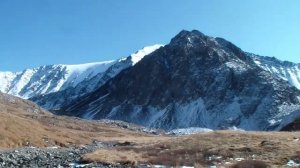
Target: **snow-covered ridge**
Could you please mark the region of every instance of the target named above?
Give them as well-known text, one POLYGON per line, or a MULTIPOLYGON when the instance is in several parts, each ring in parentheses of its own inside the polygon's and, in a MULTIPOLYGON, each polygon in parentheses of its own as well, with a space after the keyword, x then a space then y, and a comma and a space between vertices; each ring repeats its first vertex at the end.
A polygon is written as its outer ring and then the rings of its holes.
POLYGON ((140 50, 133 54, 131 54, 132 65, 134 65, 141 60, 144 56, 149 54, 153 52, 163 46, 164 45, 158 44, 156 44, 156 45, 144 47, 144 48, 140 50))
POLYGON ((85 64, 73 65, 53 65, 41 66, 37 68, 27 69, 21 72, 0 72, 0 82, 1 80, 0 88, 2 92, 14 95, 20 97, 25 98, 29 98, 36 95, 42 94, 46 94, 58 91, 71 86, 73 87, 85 79, 90 78, 94 76, 101 71, 105 71, 108 67, 114 63, 114 61, 108 61, 104 62, 101 62, 85 64))
MULTIPOLYGON (((45 95, 56 92, 64 90, 71 87, 74 88, 83 82, 88 83, 88 81, 96 77, 96 76, 101 77, 100 74, 105 72, 113 66, 120 63, 123 59, 119 59, 120 60, 115 60, 100 62, 87 63, 83 64, 71 65, 62 64, 54 65, 47 65, 25 70, 20 72, 0 72, 0 90, 1 92, 9 94, 27 99, 33 97, 41 95, 45 95)), ((144 48, 129 56, 130 58, 130 66, 134 65, 138 62, 146 55, 151 53, 163 45, 154 45, 152 46, 144 47, 144 48)), ((115 73, 119 73, 124 68, 120 67, 115 73)), ((126 68, 129 66, 124 66, 122 67, 126 68)), ((123 60, 125 61, 128 57, 123 60)), ((117 75, 115 74, 110 76, 117 75)))
POLYGON ((273 57, 259 56, 254 54, 248 53, 247 53, 253 60, 256 64, 265 70, 270 72, 274 75, 279 77, 286 81, 288 81, 290 85, 294 86, 298 89, 300 89, 300 64, 298 64, 286 61, 281 61, 273 57))
POLYGON ((66 78, 69 80, 65 82, 70 82, 69 86, 75 87, 77 84, 86 79, 89 79, 94 76, 101 72, 103 72, 109 68, 109 67, 115 63, 114 59, 110 61, 99 62, 83 64, 75 65, 62 65, 60 66, 64 66, 66 70, 66 78))

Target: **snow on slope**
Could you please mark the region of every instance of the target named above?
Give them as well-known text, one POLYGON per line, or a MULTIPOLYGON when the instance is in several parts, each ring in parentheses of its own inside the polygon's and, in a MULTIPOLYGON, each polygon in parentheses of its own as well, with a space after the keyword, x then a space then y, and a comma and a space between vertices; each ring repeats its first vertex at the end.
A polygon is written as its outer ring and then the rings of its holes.
POLYGON ((163 46, 164 45, 157 44, 156 45, 144 47, 144 48, 140 50, 133 54, 131 54, 131 57, 132 65, 134 65, 141 60, 144 56, 149 54, 153 52, 159 48, 163 46))
POLYGON ((253 58, 254 62, 259 66, 265 70, 270 72, 275 75, 281 78, 286 81, 288 81, 290 85, 294 86, 298 89, 300 89, 300 64, 298 64, 286 61, 281 61, 273 57, 260 56, 253 54, 248 53, 249 56, 253 58))
POLYGON ((70 87, 61 91, 45 95, 32 97, 31 100, 43 107, 50 110, 57 110, 64 106, 68 105, 70 103, 78 97, 91 92, 95 90, 104 84, 110 79, 117 75, 123 70, 134 65, 145 56, 151 53, 161 47, 163 45, 154 45, 152 46, 146 47, 127 57, 125 57, 113 62, 106 70, 100 71, 95 72, 99 72, 91 78, 84 79, 74 87, 70 87))
POLYGON ((113 65, 116 61, 113 60, 111 61, 100 62, 83 64, 75 65, 63 65, 66 69, 66 76, 67 80, 65 85, 69 87, 70 86, 75 87, 76 85, 84 80, 89 79, 93 77, 98 74, 98 73, 103 72, 108 69, 111 65, 113 65))
POLYGON ((6 93, 27 99, 33 96, 55 92, 66 88, 71 86, 75 86, 83 80, 94 76, 101 71, 105 71, 108 67, 114 63, 114 61, 109 61, 105 62, 100 62, 87 64, 73 65, 49 65, 31 69, 27 69, 21 72, 15 72, 17 73, 9 72, 0 72, 0 82, 1 80, 0 89, 1 92, 6 93))
POLYGON ((170 130, 172 131, 167 132, 167 134, 174 135, 189 135, 193 134, 202 133, 212 132, 214 130, 206 128, 192 127, 188 127, 190 128, 185 128, 170 130))
POLYGON ((0 77, 1 81, 0 86, 0 91, 5 93, 8 92, 10 85, 15 77, 16 77, 16 74, 11 72, 0 72, 0 77))
MULTIPOLYGON (((78 86, 80 91, 83 87, 87 87, 86 91, 91 91, 96 88, 96 84, 101 84, 117 74, 122 70, 130 66, 134 65, 139 61, 146 55, 147 55, 161 47, 163 45, 154 45, 152 46, 145 47, 135 53, 130 55, 130 63, 122 64, 122 60, 125 61, 128 57, 122 59, 109 61, 89 63, 84 64, 72 65, 67 65, 63 64, 43 66, 31 69, 27 69, 21 72, 0 72, 0 91, 5 93, 24 98, 26 99, 42 95, 46 95, 52 93, 65 90, 68 88, 74 88, 78 86), (101 82, 102 77, 107 78, 101 82), (108 73, 103 76, 106 70, 107 71, 108 73)), ((54 103, 48 102, 52 105, 54 103)), ((79 94, 86 93, 84 92, 79 94)))

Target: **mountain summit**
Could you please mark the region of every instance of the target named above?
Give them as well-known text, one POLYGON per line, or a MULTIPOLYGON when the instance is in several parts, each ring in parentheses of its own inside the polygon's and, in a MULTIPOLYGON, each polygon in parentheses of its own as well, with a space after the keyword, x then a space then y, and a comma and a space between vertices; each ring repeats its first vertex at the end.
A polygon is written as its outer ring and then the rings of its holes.
POLYGON ((224 129, 232 127, 236 127, 247 130, 272 130, 279 129, 283 126, 282 121, 299 112, 300 106, 299 99, 300 91, 291 85, 287 81, 258 65, 253 58, 232 43, 221 38, 215 38, 207 36, 196 30, 191 31, 182 31, 172 39, 170 43, 156 50, 134 65, 122 71, 95 91, 81 97, 63 109, 61 114, 72 115, 90 119, 99 119, 103 118, 127 121, 151 127, 167 129, 191 127, 203 127, 215 129, 224 129))

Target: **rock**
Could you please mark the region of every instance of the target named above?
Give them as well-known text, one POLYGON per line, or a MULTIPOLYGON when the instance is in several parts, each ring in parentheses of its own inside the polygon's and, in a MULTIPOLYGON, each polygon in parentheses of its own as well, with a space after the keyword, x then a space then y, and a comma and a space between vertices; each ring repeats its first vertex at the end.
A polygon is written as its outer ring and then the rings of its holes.
MULTIPOLYGON (((87 153, 93 152, 93 151, 103 147, 111 147, 116 143, 112 142, 108 143, 103 143, 98 141, 94 141, 93 143, 83 146, 76 146, 74 145, 69 147, 53 149, 54 148, 33 148, 27 147, 14 150, 8 150, 0 151, 0 168, 21 167, 21 168, 26 167, 70 167, 69 164, 72 163, 79 163, 81 156, 87 153)), ((91 163, 85 167, 108 167, 111 165, 105 165, 98 163, 91 163)), ((124 142, 123 145, 128 145, 133 143, 128 142, 124 142)), ((118 167, 123 167, 122 166, 117 166, 118 167)))

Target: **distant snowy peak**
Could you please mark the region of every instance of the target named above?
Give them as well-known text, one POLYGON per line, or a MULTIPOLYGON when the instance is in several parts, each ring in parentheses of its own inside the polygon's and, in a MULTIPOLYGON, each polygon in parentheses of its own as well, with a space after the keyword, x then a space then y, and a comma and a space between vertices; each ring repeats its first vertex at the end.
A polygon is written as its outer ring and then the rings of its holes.
POLYGON ((156 45, 144 47, 144 48, 138 51, 130 56, 131 57, 132 65, 134 65, 138 62, 145 56, 150 54, 161 47, 162 47, 165 45, 157 44, 156 45))
MULTIPOLYGON (((27 99, 35 96, 44 95, 64 90, 68 88, 74 88, 83 82, 87 83, 92 79, 97 77, 101 78, 103 73, 107 71, 111 73, 106 75, 105 82, 108 78, 112 77, 124 69, 134 65, 142 59, 146 55, 151 53, 163 45, 155 45, 146 47, 127 57, 122 59, 100 62, 72 65, 61 64, 55 65, 46 65, 31 69, 27 69, 21 72, 0 72, 0 91, 9 94, 27 99)), ((95 79, 92 81, 100 81, 100 79, 95 79)), ((92 86, 91 88, 96 88, 96 86, 92 86)), ((93 85, 98 84, 94 82, 93 85)), ((81 88, 84 87, 82 83, 81 88)))
POLYGON ((265 70, 270 72, 274 75, 279 77, 286 81, 288 81, 290 85, 294 86, 298 89, 300 89, 300 64, 298 64, 286 61, 281 61, 273 57, 259 56, 254 54, 248 53, 247 54, 251 57, 252 57, 254 62, 259 66, 265 70))
POLYGON ((39 105, 49 110, 56 110, 71 103, 75 99, 80 96, 82 96, 95 90, 99 88, 109 80, 118 74, 123 70, 132 66, 133 66, 145 56, 151 53, 163 45, 155 45, 146 47, 129 56, 120 59, 116 61, 101 62, 103 66, 98 69, 93 66, 89 67, 95 63, 85 64, 85 66, 81 66, 75 65, 72 66, 68 65, 66 67, 68 73, 66 74, 67 78, 73 79, 76 76, 75 80, 70 80, 63 85, 68 86, 68 88, 64 87, 57 92, 45 95, 39 95, 29 98, 33 101, 39 105))
POLYGON ((0 91, 6 93, 24 98, 30 98, 30 97, 42 94, 46 94, 58 91, 71 86, 75 86, 83 80, 94 76, 98 73, 107 69, 115 61, 108 61, 106 62, 101 62, 85 64, 73 65, 49 65, 31 69, 27 69, 21 72, 15 72, 17 73, 9 72, 0 72, 0 81, 1 79, 0 91))

